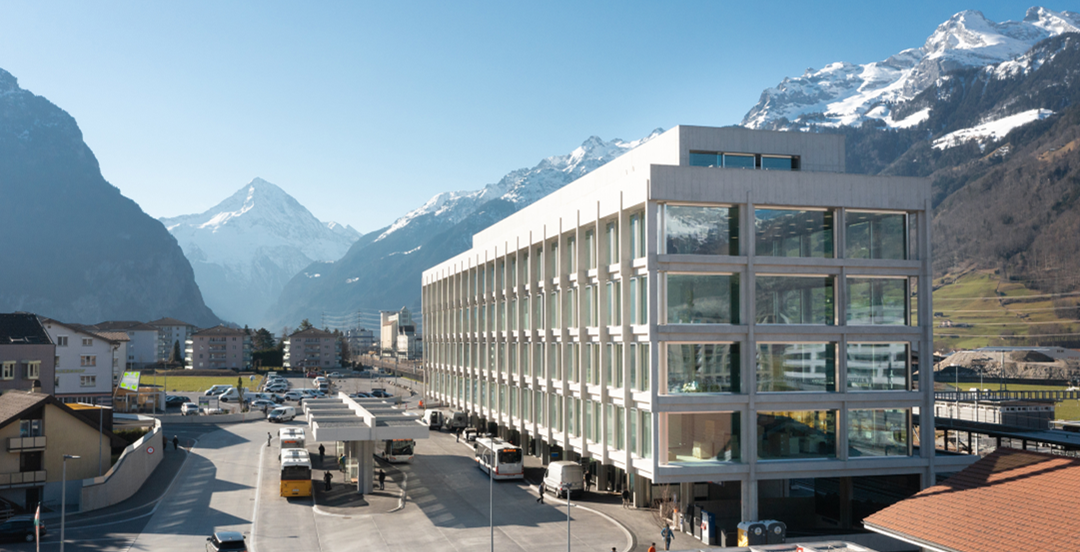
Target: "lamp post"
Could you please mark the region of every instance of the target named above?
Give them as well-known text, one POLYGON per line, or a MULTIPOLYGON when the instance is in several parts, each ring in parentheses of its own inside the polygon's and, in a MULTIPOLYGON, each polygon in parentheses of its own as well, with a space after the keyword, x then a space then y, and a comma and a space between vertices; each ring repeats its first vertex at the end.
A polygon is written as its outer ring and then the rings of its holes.
POLYGON ((567 516, 567 552, 570 552, 571 548, 571 517, 570 510, 571 506, 570 499, 570 483, 563 483, 561 486, 565 493, 566 498, 567 516))
POLYGON ((61 523, 61 529, 60 550, 63 552, 65 543, 65 528, 66 506, 66 461, 69 459, 75 460, 81 458, 81 456, 75 455, 68 455, 63 455, 62 468, 62 500, 61 523))
POLYGON ((490 450, 492 455, 488 462, 489 480, 489 515, 490 537, 490 551, 494 552, 494 536, 493 513, 493 474, 495 467, 495 450, 490 450))

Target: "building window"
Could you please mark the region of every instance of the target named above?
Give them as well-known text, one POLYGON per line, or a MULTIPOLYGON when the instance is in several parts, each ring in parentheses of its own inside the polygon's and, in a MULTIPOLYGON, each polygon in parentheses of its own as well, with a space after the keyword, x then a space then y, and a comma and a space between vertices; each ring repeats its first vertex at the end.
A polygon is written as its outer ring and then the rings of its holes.
POLYGON ((886 259, 903 260, 907 259, 907 215, 903 213, 883 213, 847 211, 845 216, 846 220, 845 257, 856 259, 886 259))
POLYGON ((848 411, 848 436, 849 456, 856 457, 907 456, 912 454, 910 439, 911 418, 909 409, 855 409, 848 411))
POLYGON ((638 391, 648 391, 650 388, 650 365, 651 357, 648 343, 630 344, 630 383, 631 389, 638 391))
POLYGON ((831 325, 835 324, 834 301, 834 281, 832 277, 796 276, 756 276, 756 315, 755 319, 758 324, 816 324, 831 325))
POLYGON ((574 273, 577 269, 577 255, 576 238, 572 236, 567 238, 567 264, 566 262, 567 269, 566 273, 574 273))
POLYGON ((57 336, 56 342, 56 346, 63 347, 69 346, 68 345, 68 336, 57 336))
POLYGON ((668 439, 666 459, 666 464, 692 464, 737 462, 741 459, 740 452, 741 417, 739 412, 711 412, 707 413, 666 413, 668 439))
POLYGON ((792 171, 800 169, 800 160, 798 156, 785 155, 712 152, 693 152, 689 153, 689 166, 712 167, 792 171))
POLYGON ((785 411, 770 412, 758 411, 757 419, 758 458, 762 460, 793 459, 836 458, 836 425, 837 411, 833 410, 824 411, 785 411))
POLYGON ((82 338, 82 346, 86 347, 94 345, 93 344, 93 339, 91 338, 82 338))
POLYGON ((80 355, 80 365, 85 367, 88 366, 96 366, 96 355, 80 355))
POLYGON ((20 437, 36 437, 43 436, 43 420, 39 419, 33 420, 20 420, 20 437))
POLYGON ((629 216, 630 230, 630 248, 632 258, 641 258, 646 256, 647 249, 645 241, 644 212, 637 212, 629 216))
POLYGON ((836 345, 832 343, 799 343, 791 344, 769 343, 759 343, 757 358, 757 392, 782 392, 795 391, 832 392, 836 391, 836 370, 835 355, 836 345))
POLYGON ((738 207, 714 207, 666 205, 664 209, 664 232, 665 254, 719 255, 739 255, 738 237, 739 233, 738 207))
POLYGON ((648 324, 648 277, 644 275, 630 279, 630 296, 631 302, 630 323, 636 325, 641 325, 648 324))
POLYGON ((908 282, 907 278, 847 278, 848 292, 847 324, 852 325, 907 325, 907 309, 908 282))
POLYGON ((755 254, 759 256, 782 257, 833 258, 834 215, 832 211, 776 209, 755 209, 755 254))
POLYGON ((621 325, 621 281, 616 280, 606 284, 607 292, 607 320, 606 325, 613 326, 621 325))
POLYGON ((92 375, 88 376, 84 375, 80 377, 80 387, 96 387, 96 376, 92 375))
POLYGON ((583 313, 585 318, 584 325, 588 327, 593 327, 598 326, 597 315, 597 299, 596 286, 590 285, 585 287, 583 313))
POLYGON ((607 249, 607 264, 611 265, 619 262, 619 243, 618 224, 615 222, 611 222, 606 225, 607 249))
POLYGON ((0 379, 7 380, 11 380, 15 378, 16 362, 14 361, 4 361, 0 367, 0 379))
POLYGON ((847 388, 853 390, 908 390, 909 343, 848 343, 846 354, 847 388))
POLYGON ((596 254, 595 247, 594 230, 590 229, 585 231, 586 264, 586 270, 596 269, 596 254))
POLYGON ((667 343, 666 393, 671 394, 702 393, 737 393, 741 392, 740 377, 740 347, 738 343, 724 344, 679 344, 667 343))
POLYGON ((666 274, 667 290, 667 324, 739 324, 739 278, 738 274, 724 275, 712 275, 666 274))
POLYGON ((28 361, 26 367, 26 379, 35 380, 40 378, 40 369, 41 361, 28 361))

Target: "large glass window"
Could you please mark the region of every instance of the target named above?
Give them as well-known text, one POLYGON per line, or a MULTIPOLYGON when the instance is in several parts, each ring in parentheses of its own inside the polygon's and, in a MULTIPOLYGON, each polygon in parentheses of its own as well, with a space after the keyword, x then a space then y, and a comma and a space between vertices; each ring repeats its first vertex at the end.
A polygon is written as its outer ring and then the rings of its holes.
POLYGON ((836 391, 836 370, 835 355, 836 345, 832 343, 799 343, 791 344, 769 343, 759 343, 757 358, 757 391, 762 392, 777 392, 800 391, 831 392, 836 391))
POLYGON ((665 416, 667 421, 667 464, 687 464, 737 462, 741 459, 740 452, 740 412, 711 412, 709 413, 670 413, 665 416))
POLYGON ((752 154, 740 154, 725 153, 721 154, 723 167, 726 168, 756 169, 756 156, 752 154))
POLYGON ((907 258, 907 216, 903 213, 883 213, 846 211, 845 257, 856 259, 890 259, 903 260, 907 258))
POLYGON ((755 209, 755 254, 759 256, 833 258, 833 215, 832 211, 776 209, 755 209))
POLYGON ((763 155, 761 158, 761 168, 764 170, 781 170, 790 171, 798 168, 797 159, 790 156, 769 156, 763 155))
POLYGON ((644 212, 640 212, 630 215, 629 219, 630 227, 630 246, 632 258, 640 258, 646 255, 644 220, 644 212))
POLYGON ((622 298, 621 291, 621 281, 615 281, 606 283, 607 293, 607 318, 606 325, 613 326, 621 325, 621 302, 622 298))
POLYGON ((837 411, 833 410, 824 411, 794 411, 758 412, 757 418, 758 458, 763 460, 792 459, 834 458, 836 454, 836 433, 837 411))
POLYGON ((667 274, 667 324, 739 324, 739 278, 737 274, 727 275, 701 275, 667 274))
POLYGON ((847 388, 854 390, 908 390, 909 343, 847 343, 846 356, 847 388))
POLYGON ((737 207, 714 207, 667 205, 664 210, 665 216, 664 226, 666 254, 723 255, 739 255, 738 234, 739 220, 737 207))
POLYGON ((756 304, 756 315, 755 319, 758 324, 818 324, 831 325, 835 324, 834 305, 834 281, 832 277, 794 276, 757 276, 755 300, 756 304))
POLYGON ((911 456, 910 431, 911 424, 909 409, 856 409, 848 411, 848 437, 849 457, 911 456))
POLYGON ((740 379, 740 348, 738 343, 731 344, 667 344, 667 378, 666 393, 671 394, 698 393, 737 393, 741 392, 740 379))
POLYGON ((689 162, 690 166, 709 167, 722 167, 722 154, 714 152, 690 152, 689 157, 689 162))
POLYGON ((619 262, 619 239, 618 224, 615 222, 611 222, 606 225, 607 251, 606 261, 608 265, 614 264, 619 262))
POLYGON ((852 325, 907 325, 907 312, 908 280, 904 278, 847 278, 848 291, 847 324, 852 325))

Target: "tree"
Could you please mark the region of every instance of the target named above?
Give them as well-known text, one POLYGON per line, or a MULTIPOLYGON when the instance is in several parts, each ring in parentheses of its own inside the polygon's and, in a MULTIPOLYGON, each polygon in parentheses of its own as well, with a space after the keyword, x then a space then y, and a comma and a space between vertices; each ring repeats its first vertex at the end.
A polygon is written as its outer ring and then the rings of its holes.
POLYGON ((253 334, 252 344, 253 350, 258 351, 273 349, 276 344, 276 340, 270 332, 264 328, 260 328, 253 334))
POLYGON ((302 331, 307 330, 313 328, 313 326, 309 320, 305 318, 306 319, 303 319, 298 328, 298 331, 302 331))
POLYGON ((169 360, 169 364, 181 362, 182 358, 179 341, 175 340, 173 348, 169 360))

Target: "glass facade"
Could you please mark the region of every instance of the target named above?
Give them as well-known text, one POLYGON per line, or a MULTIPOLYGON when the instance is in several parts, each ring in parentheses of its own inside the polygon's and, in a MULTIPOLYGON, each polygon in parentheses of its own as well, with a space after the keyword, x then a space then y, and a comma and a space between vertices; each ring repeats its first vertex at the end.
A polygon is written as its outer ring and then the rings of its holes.
POLYGON ((831 325, 835 324, 834 301, 834 279, 830 277, 800 276, 765 276, 759 275, 756 279, 756 315, 755 319, 758 324, 814 324, 831 325))
POLYGON ((667 383, 665 388, 666 394, 707 393, 740 393, 740 347, 738 343, 730 344, 667 344, 667 383))
POLYGON ((832 343, 796 343, 792 344, 770 343, 759 343, 757 354, 757 391, 762 392, 787 392, 792 391, 831 392, 836 391, 836 368, 835 357, 836 345, 832 343))
POLYGON ((666 274, 667 290, 667 324, 739 324, 739 278, 737 274, 727 275, 706 275, 666 274))
POLYGON ((834 217, 832 211, 814 210, 769 209, 755 209, 755 254, 759 256, 820 258, 834 258, 834 217))
POLYGON ((738 208, 667 205, 664 208, 664 241, 667 254, 722 255, 739 255, 738 241, 739 227, 738 208))
POLYGON ((739 412, 712 412, 708 413, 671 413, 664 416, 667 421, 667 447, 666 464, 723 463, 740 461, 740 439, 741 429, 739 412))
POLYGON ((907 259, 907 215, 903 213, 887 213, 850 211, 846 211, 845 257, 853 259, 887 259, 902 260, 907 259))
POLYGON ((911 418, 909 409, 854 409, 848 411, 848 437, 849 457, 910 456, 912 452, 910 440, 911 418))
POLYGON ((908 390, 909 343, 848 343, 846 354, 847 388, 851 390, 908 390))
POLYGON ((760 410, 757 414, 758 458, 764 460, 836 458, 836 434, 837 410, 824 410, 822 411, 790 411, 764 412, 760 410))
POLYGON ((847 323, 851 325, 907 325, 907 312, 908 280, 904 278, 847 278, 848 292, 847 323))

